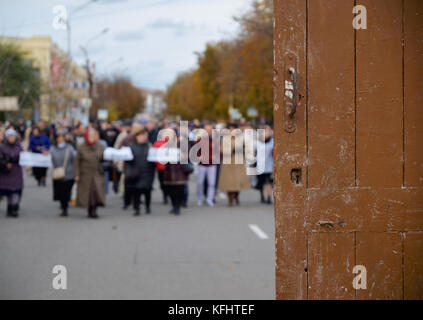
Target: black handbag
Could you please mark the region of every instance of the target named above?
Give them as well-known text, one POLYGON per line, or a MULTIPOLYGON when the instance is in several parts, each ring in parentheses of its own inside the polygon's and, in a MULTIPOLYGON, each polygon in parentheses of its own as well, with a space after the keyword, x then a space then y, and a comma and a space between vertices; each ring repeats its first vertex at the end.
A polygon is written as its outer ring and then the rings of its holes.
POLYGON ((194 171, 194 165, 191 163, 187 163, 189 164, 182 164, 182 168, 184 173, 187 175, 189 175, 193 173, 194 171))
POLYGON ((7 154, 0 153, 0 173, 8 174, 10 171, 10 170, 7 165, 9 162, 10 164, 10 159, 7 154))
POLYGON ((140 173, 136 165, 134 164, 129 164, 126 169, 125 172, 125 178, 126 182, 131 183, 137 183, 140 178, 140 173))

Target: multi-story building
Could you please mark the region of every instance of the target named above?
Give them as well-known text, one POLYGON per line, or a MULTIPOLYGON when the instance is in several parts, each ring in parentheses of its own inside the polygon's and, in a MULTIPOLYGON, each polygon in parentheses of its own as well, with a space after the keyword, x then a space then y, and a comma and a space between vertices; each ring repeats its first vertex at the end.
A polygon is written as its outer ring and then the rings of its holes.
POLYGON ((88 114, 88 110, 84 110, 90 104, 86 102, 89 97, 88 88, 88 75, 86 69, 80 66, 73 61, 53 42, 49 36, 35 36, 27 38, 11 37, 0 37, 0 42, 9 43, 15 45, 24 52, 28 59, 32 60, 35 68, 38 68, 42 84, 42 93, 40 97, 39 116, 42 120, 48 121, 71 114, 75 110, 82 110, 77 114, 88 114))
POLYGON ((145 89, 143 90, 145 97, 145 108, 144 112, 149 115, 151 119, 157 119, 162 117, 165 110, 166 110, 167 106, 164 99, 164 92, 160 90, 151 90, 145 89))

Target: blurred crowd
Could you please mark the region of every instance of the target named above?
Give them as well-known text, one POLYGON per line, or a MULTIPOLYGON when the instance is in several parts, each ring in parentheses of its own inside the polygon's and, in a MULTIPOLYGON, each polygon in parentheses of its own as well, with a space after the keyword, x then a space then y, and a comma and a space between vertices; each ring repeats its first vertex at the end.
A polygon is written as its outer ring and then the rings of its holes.
POLYGON ((171 204, 170 214, 180 215, 182 209, 188 207, 189 187, 188 182, 191 174, 196 173, 196 205, 213 207, 218 199, 226 201, 229 207, 240 205, 240 192, 253 188, 258 190, 261 204, 272 205, 273 197, 273 130, 270 124, 253 127, 249 122, 235 123, 217 123, 206 121, 193 120, 186 126, 165 119, 157 121, 137 121, 93 122, 86 126, 76 120, 70 125, 63 123, 48 123, 44 121, 34 124, 28 124, 24 121, 0 123, 0 196, 7 204, 7 217, 18 217, 20 204, 23 194, 25 177, 32 176, 41 188, 46 187, 48 174, 52 177, 53 200, 59 202, 61 209, 60 216, 67 217, 70 204, 74 201, 76 206, 87 210, 88 218, 98 218, 97 208, 106 206, 106 196, 111 192, 122 194, 123 210, 133 207, 135 217, 141 214, 141 206, 145 207, 145 214, 152 214, 151 199, 154 182, 157 176, 164 204, 171 204), (265 162, 259 175, 247 175, 246 164, 235 161, 238 155, 244 155, 244 150, 232 141, 229 148, 221 148, 223 138, 226 134, 235 140, 235 131, 241 135, 246 129, 261 129, 265 134, 259 137, 258 141, 262 146, 260 159, 265 162), (175 163, 152 162, 147 159, 151 148, 161 148, 171 142, 180 150, 185 138, 188 145, 188 152, 181 153, 181 157, 187 157, 191 151, 195 152, 199 160, 195 164, 189 161, 182 161, 175 163), (38 167, 26 168, 21 167, 19 159, 22 151, 40 154, 51 155, 51 168, 38 167), (134 158, 129 161, 118 160, 106 161, 103 156, 105 148, 120 149, 124 147, 130 147, 134 158), (206 143, 209 152, 204 152, 201 143, 206 143))

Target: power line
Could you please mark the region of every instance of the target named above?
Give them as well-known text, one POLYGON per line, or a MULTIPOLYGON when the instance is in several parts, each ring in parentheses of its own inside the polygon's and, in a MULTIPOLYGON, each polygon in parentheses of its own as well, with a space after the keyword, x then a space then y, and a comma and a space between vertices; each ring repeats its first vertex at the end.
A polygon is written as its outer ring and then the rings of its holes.
MULTIPOLYGON (((114 14, 118 14, 129 11, 134 11, 132 10, 139 9, 150 8, 176 2, 183 1, 185 0, 161 0, 163 1, 159 1, 147 4, 132 7, 123 9, 124 10, 110 10, 102 12, 78 16, 72 19, 75 21, 76 20, 80 20, 96 16, 100 16, 114 14)), ((17 29, 21 29, 24 27, 41 26, 39 25, 51 24, 51 19, 47 22, 46 22, 39 20, 38 21, 31 23, 17 25, 10 27, 6 27, 2 29, 6 31, 17 29)))

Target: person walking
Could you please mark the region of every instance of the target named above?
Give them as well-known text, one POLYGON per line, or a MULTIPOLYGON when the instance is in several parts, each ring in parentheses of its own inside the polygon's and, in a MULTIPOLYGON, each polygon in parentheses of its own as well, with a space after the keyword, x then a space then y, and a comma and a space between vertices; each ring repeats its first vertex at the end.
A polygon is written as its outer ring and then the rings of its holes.
MULTIPOLYGON (((119 192, 122 176, 122 175, 124 168, 124 162, 120 160, 115 160, 113 166, 114 164, 114 169, 115 175, 114 173, 113 189, 115 193, 116 194, 120 193, 119 192)), ((115 149, 119 149, 123 146, 123 142, 129 135, 131 131, 132 121, 127 120, 123 124, 121 132, 118 135, 113 146, 115 149)), ((124 204, 124 208, 125 210, 125 206, 124 204)))
POLYGON ((129 197, 131 197, 134 210, 134 216, 140 216, 140 199, 143 194, 145 198, 146 214, 151 214, 151 192, 153 184, 155 172, 155 163, 151 162, 147 160, 150 147, 148 137, 148 133, 144 128, 134 134, 134 140, 129 147, 130 147, 134 157, 132 161, 127 161, 125 164, 125 183, 129 197))
MULTIPOLYGON (((117 149, 119 149, 123 147, 128 147, 134 140, 134 134, 138 132, 139 130, 143 129, 143 127, 140 123, 136 122, 132 122, 131 128, 130 131, 126 137, 122 141, 118 143, 118 141, 116 142, 118 145, 117 149)), ((124 182, 124 192, 123 199, 124 201, 123 210, 126 210, 131 204, 131 198, 130 193, 126 192, 127 188, 127 186, 124 182)), ((123 173, 124 170, 124 162, 122 161, 121 160, 119 166, 123 173)))
POLYGON ((236 128, 235 126, 231 126, 228 135, 222 139, 222 148, 223 162, 221 166, 218 189, 223 192, 227 192, 228 196, 228 206, 232 207, 235 200, 236 205, 240 205, 239 195, 240 191, 250 189, 250 183, 246 171, 246 167, 244 161, 238 161, 241 163, 237 163, 237 159, 244 160, 244 147, 242 133, 241 131, 235 132, 236 128), (230 143, 225 144, 225 139, 229 139, 230 143), (240 143, 236 143, 239 138, 240 143))
POLYGON ((53 201, 59 201, 62 211, 60 215, 62 217, 68 217, 68 208, 71 197, 72 189, 75 181, 74 168, 74 161, 76 152, 72 145, 67 143, 65 139, 67 133, 66 130, 59 130, 56 134, 55 145, 51 148, 50 153, 52 158, 53 174, 53 201))
POLYGON ((204 127, 204 132, 197 141, 197 144, 199 144, 200 148, 197 154, 199 158, 197 181, 197 202, 198 206, 203 206, 203 195, 205 182, 207 184, 207 191, 206 202, 209 207, 213 207, 214 205, 215 190, 217 166, 216 164, 219 162, 220 153, 218 152, 219 142, 213 135, 213 126, 207 123, 204 127))
MULTIPOLYGON (((168 203, 168 198, 167 189, 164 183, 164 173, 166 166, 166 164, 160 162, 156 162, 156 169, 158 173, 158 177, 161 190, 162 190, 163 200, 163 204, 167 205, 168 203)), ((158 140, 154 143, 153 147, 154 149, 158 149, 166 145, 167 141, 163 139, 164 140, 158 140)))
POLYGON ((88 217, 94 219, 98 218, 97 209, 100 206, 105 206, 105 186, 104 171, 101 163, 103 158, 104 147, 98 142, 99 137, 97 131, 91 128, 85 131, 84 138, 84 143, 78 146, 77 152, 74 165, 75 175, 75 180, 78 184, 77 189, 77 193, 76 206, 83 208, 88 209, 88 217))
MULTIPOLYGON (((47 155, 49 151, 50 147, 50 139, 46 134, 41 132, 41 131, 38 127, 34 127, 31 134, 30 139, 29 148, 31 152, 36 153, 41 153, 47 155)), ((38 183, 38 186, 46 186, 46 182, 47 168, 41 167, 32 167, 33 174, 38 183)))
POLYGON ((20 154, 23 150, 18 140, 18 133, 13 129, 8 129, 5 133, 5 141, 0 147, 0 196, 3 196, 7 197, 7 217, 17 218, 19 214, 19 206, 22 194, 23 186, 23 172, 22 168, 19 164, 19 160, 20 154))
POLYGON ((257 154, 257 166, 262 169, 263 169, 263 173, 257 176, 257 182, 256 189, 260 190, 261 200, 261 204, 272 204, 273 192, 273 176, 274 162, 273 155, 274 145, 273 132, 271 127, 267 125, 264 127, 265 133, 264 141, 257 141, 258 145, 260 145, 260 150, 264 150, 264 153, 260 154, 257 154))
MULTIPOLYGON (((172 208, 170 214, 180 215, 181 208, 184 204, 185 198, 185 192, 188 181, 189 174, 193 172, 193 168, 192 164, 183 164, 179 161, 178 163, 167 163, 163 175, 163 180, 165 187, 166 185, 167 193, 171 200, 172 208)), ((180 159, 188 157, 188 155, 184 155, 180 154, 180 159)), ((176 136, 173 137, 176 139, 176 136)))

